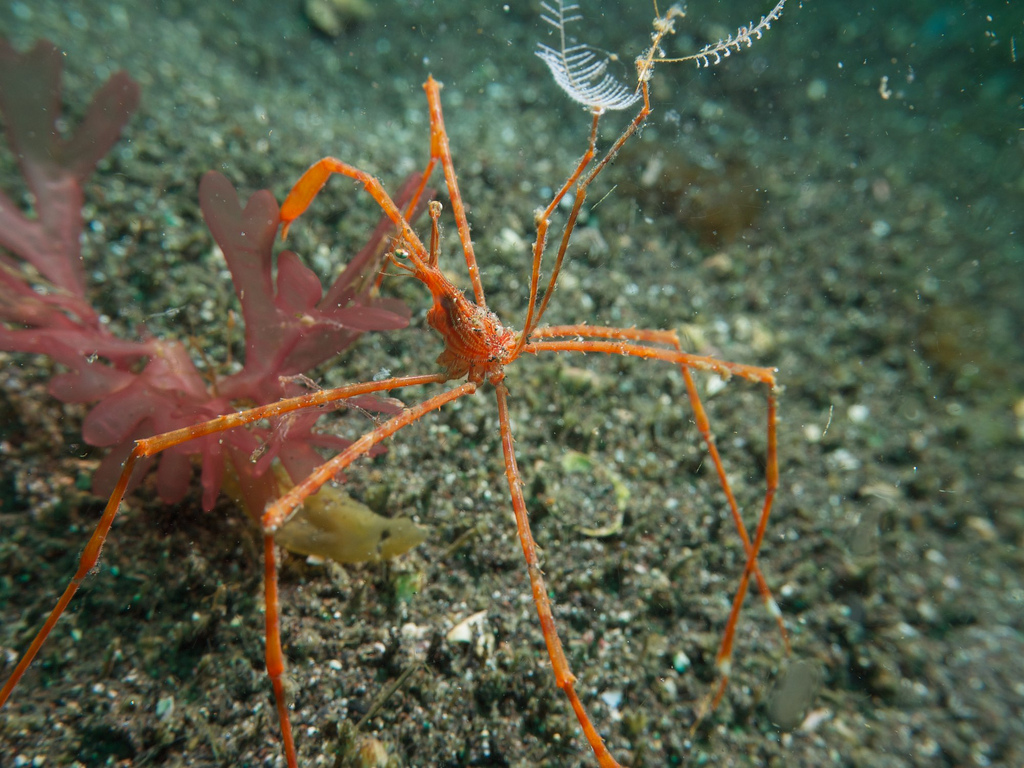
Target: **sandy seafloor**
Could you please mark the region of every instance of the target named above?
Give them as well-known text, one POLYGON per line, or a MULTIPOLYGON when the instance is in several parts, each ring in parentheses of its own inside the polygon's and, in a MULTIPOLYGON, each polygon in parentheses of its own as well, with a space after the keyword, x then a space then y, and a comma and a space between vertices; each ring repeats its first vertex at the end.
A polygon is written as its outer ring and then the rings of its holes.
MULTIPOLYGON (((712 684, 714 654, 744 557, 687 406, 680 376, 666 365, 578 355, 522 360, 509 370, 518 450, 544 566, 581 695, 616 756, 629 765, 975 766, 1024 764, 1024 437, 1022 110, 1024 31, 1012 2, 910 0, 854 11, 844 2, 792 2, 783 18, 755 48, 709 72, 687 65, 659 69, 653 84, 655 115, 599 183, 547 320, 680 329, 693 351, 779 368, 781 487, 761 562, 792 635, 792 656, 754 593, 741 618, 732 683, 719 710, 690 737, 696 706, 712 684), (629 490, 621 532, 604 539, 580 532, 615 519, 614 480, 629 490)), ((559 91, 532 50, 547 34, 534 3, 380 2, 373 16, 332 40, 312 30, 296 1, 123 3, 36 0, 0 6, 0 32, 23 48, 45 36, 66 52, 64 104, 74 120, 108 74, 122 67, 142 84, 142 106, 87 188, 85 255, 97 305, 121 331, 197 338, 216 362, 242 337, 224 323, 235 298, 197 207, 196 182, 206 169, 221 169, 245 194, 268 186, 280 199, 307 164, 329 152, 379 175, 391 188, 426 159, 429 135, 421 84, 429 72, 442 81, 447 122, 491 306, 513 327, 522 323, 533 215, 583 150, 588 117, 559 91)), ((388 565, 334 566, 289 557, 282 573, 283 625, 301 765, 571 766, 595 764, 548 666, 507 499, 493 398, 487 390, 397 436, 386 455, 351 473, 349 489, 391 516, 412 516, 432 528, 428 542, 388 565), (483 640, 462 644, 445 639, 453 625, 484 610, 483 640), (353 725, 408 668, 415 670, 353 737, 353 725), (354 761, 346 745, 376 739, 384 753, 354 761)), ((206 515, 196 489, 177 508, 162 506, 148 482, 130 498, 92 575, 0 718, 0 766, 283 766, 264 654, 259 533, 227 500, 206 515)), ((102 453, 81 444, 82 406, 62 406, 45 392, 52 365, 42 358, 1 355, 0 676, 6 676, 70 576, 102 502, 84 491, 102 453)), ((723 387, 701 382, 730 474, 751 525, 763 491, 764 397, 759 388, 734 381, 723 387)), ((367 336, 316 378, 326 384, 432 370, 440 345, 422 323, 428 297, 412 280, 394 279, 387 288, 415 310, 411 329, 367 336)), ((326 277, 360 246, 379 214, 346 183, 334 181, 289 242, 326 277)), ((647 44, 648 4, 591 3, 580 36, 629 60, 647 44)), ((765 3, 694 3, 673 45, 685 53, 767 10, 765 3)), ((0 150, 0 187, 24 200, 24 187, 5 142, 0 150)), ((465 276, 451 220, 446 218, 445 268, 465 276)), ((369 421, 356 414, 329 426, 356 435, 369 421)), ((611 114, 601 134, 605 147, 629 118, 611 114)))

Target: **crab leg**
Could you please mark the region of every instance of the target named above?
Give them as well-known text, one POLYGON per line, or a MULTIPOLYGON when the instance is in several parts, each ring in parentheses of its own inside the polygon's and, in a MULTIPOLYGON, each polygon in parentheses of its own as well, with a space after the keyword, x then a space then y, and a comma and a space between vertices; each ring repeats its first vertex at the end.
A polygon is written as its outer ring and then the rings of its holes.
POLYGON ((477 390, 478 384, 470 381, 448 391, 436 395, 417 405, 409 407, 365 434, 340 453, 319 466, 301 482, 292 487, 289 491, 267 507, 262 519, 262 528, 270 535, 287 522, 301 504, 355 460, 366 453, 376 445, 396 432, 421 418, 426 414, 477 390))
POLYGON ((680 367, 697 426, 706 446, 727 501, 733 522, 742 541, 747 560, 716 657, 720 680, 712 699, 703 703, 695 724, 700 722, 707 712, 715 709, 723 696, 731 671, 731 659, 737 623, 751 574, 755 577, 766 608, 778 625, 787 654, 790 646, 782 615, 757 561, 778 483, 775 384, 774 370, 727 362, 683 352, 676 332, 633 328, 629 329, 583 325, 542 327, 533 334, 535 338, 574 336, 574 340, 531 341, 525 348, 526 352, 555 351, 600 352, 676 362, 680 367), (734 375, 768 387, 767 403, 768 417, 767 430, 766 491, 753 542, 749 535, 730 484, 692 374, 694 368, 713 372, 726 378, 734 375), (673 350, 644 346, 642 342, 672 345, 673 350))
POLYGON ((269 534, 264 534, 264 543, 265 635, 266 639, 265 656, 267 673, 273 689, 276 707, 280 723, 285 754, 289 768, 297 768, 297 758, 284 688, 282 680, 285 668, 284 658, 280 634, 280 613, 278 593, 278 571, 274 537, 269 534))
MULTIPOLYGON (((324 157, 308 168, 295 184, 282 204, 280 211, 280 218, 283 224, 281 238, 285 239, 292 223, 307 210, 313 200, 333 174, 344 175, 360 183, 373 198, 399 231, 399 239, 408 246, 410 260, 420 267, 427 259, 427 250, 398 207, 377 178, 336 158, 324 157)), ((420 194, 419 190, 412 200, 417 203, 420 194)))
MULTIPOLYGON (((203 423, 137 441, 135 447, 123 466, 122 472, 93 534, 81 555, 78 569, 50 614, 0 692, 0 708, 5 704, 84 580, 97 564, 102 548, 122 502, 135 467, 139 460, 200 437, 222 432, 268 418, 273 418, 298 410, 325 405, 356 396, 411 386, 443 383, 447 377, 441 374, 400 377, 324 390, 284 400, 268 405, 222 416, 203 423)), ((276 575, 273 584, 267 584, 267 661, 278 709, 282 716, 282 730, 288 764, 292 768, 297 765, 280 681, 283 665, 277 621, 276 575)), ((273 556, 272 544, 264 548, 273 556)))
POLYGON ((628 139, 637 131, 651 113, 648 84, 643 80, 641 87, 643 106, 621 135, 597 164, 578 184, 572 209, 563 230, 561 240, 547 288, 533 322, 525 324, 519 348, 520 351, 525 343, 541 320, 553 293, 576 222, 590 185, 614 158, 628 139))
POLYGON ((422 418, 425 414, 476 390, 477 384, 468 382, 459 387, 432 397, 416 406, 408 408, 366 434, 342 452, 317 468, 305 480, 269 506, 263 517, 265 560, 266 623, 266 666, 273 688, 289 768, 297 766, 289 716, 282 681, 285 666, 280 636, 278 581, 274 539, 273 533, 285 523, 306 498, 312 495, 354 461, 369 452, 374 446, 404 427, 422 418))
MULTIPOLYGON (((543 336, 553 328, 542 328, 534 332, 534 339, 525 345, 524 352, 534 354, 545 351, 556 352, 594 352, 660 360, 686 366, 693 369, 717 374, 725 379, 737 376, 752 382, 775 386, 774 369, 724 361, 714 357, 697 355, 625 341, 576 338, 572 340, 544 340, 543 336)), ((595 327, 583 325, 573 336, 581 337, 593 331, 595 327)), ((629 333, 631 329, 623 329, 623 333, 629 333)), ((576 326, 565 326, 561 328, 571 328, 576 326)))
MULTIPOLYGON (((550 218, 561 201, 571 188, 579 179, 596 154, 596 141, 600 112, 593 112, 588 148, 569 177, 544 210, 536 216, 537 233, 533 248, 533 258, 530 288, 526 318, 523 324, 524 330, 533 327, 538 294, 541 263, 546 244, 547 234, 550 224, 550 218)), ((574 205, 573 214, 566 226, 566 230, 572 232, 582 200, 579 190, 577 196, 578 204, 574 205)), ((525 331, 520 337, 517 353, 521 349, 529 335, 525 331)), ((557 277, 560 260, 552 276, 557 277)), ((553 280, 549 283, 548 292, 553 284, 553 280)), ((560 253, 564 255, 564 248, 560 248, 560 253)))
POLYGON ((452 207, 474 294, 476 304, 486 309, 486 302, 478 265, 472 243, 466 211, 459 188, 451 154, 450 143, 445 129, 440 98, 441 84, 429 75, 423 86, 428 98, 431 133, 431 159, 427 169, 432 169, 436 157, 441 161, 452 207))
MULTIPOLYGON (((705 698, 690 729, 692 735, 706 715, 717 708, 724 694, 731 672, 731 661, 735 629, 746 593, 751 573, 756 572, 766 604, 782 630, 787 652, 789 651, 789 643, 782 620, 781 612, 766 586, 756 563, 756 559, 764 538, 774 496, 778 486, 778 476, 776 422, 776 405, 773 391, 770 390, 767 399, 768 439, 768 459, 766 469, 766 492, 762 509, 752 545, 747 542, 744 529, 739 527, 747 550, 747 562, 734 598, 726 628, 715 662, 720 674, 719 685, 713 695, 705 698)), ((719 468, 721 461, 715 461, 719 468)))
POLYGON ((569 666, 556 628, 529 521, 529 517, 522 490, 522 479, 517 465, 508 406, 508 390, 502 379, 495 382, 502 444, 507 479, 511 494, 518 533, 526 560, 533 595, 540 621, 542 631, 552 665, 558 687, 564 691, 602 768, 621 768, 620 764, 611 755, 590 719, 574 688, 576 679, 569 666))

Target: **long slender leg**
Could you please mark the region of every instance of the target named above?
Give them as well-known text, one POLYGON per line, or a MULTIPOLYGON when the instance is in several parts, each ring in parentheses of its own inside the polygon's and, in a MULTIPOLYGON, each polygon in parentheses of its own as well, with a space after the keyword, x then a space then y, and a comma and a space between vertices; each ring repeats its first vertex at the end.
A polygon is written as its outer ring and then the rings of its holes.
POLYGON ((93 535, 87 544, 80 559, 79 567, 56 605, 24 654, 10 677, 0 691, 0 708, 4 705, 36 655, 85 578, 95 565, 99 558, 100 552, 126 490, 136 463, 140 457, 137 448, 126 460, 124 468, 111 497, 93 535))
MULTIPOLYGON (((746 593, 751 573, 755 572, 760 576, 756 561, 765 533, 773 499, 778 486, 777 442, 776 429, 776 405, 773 391, 769 390, 767 399, 768 407, 766 485, 766 493, 753 544, 747 549, 747 562, 735 595, 724 635, 715 660, 721 678, 717 690, 703 701, 690 731, 692 735, 706 715, 717 707, 723 697, 731 672, 731 660, 735 629, 746 593)), ((763 592, 779 624, 783 626, 781 612, 765 586, 763 592)), ((788 653, 789 643, 783 627, 783 635, 788 653)))
POLYGON ((731 661, 736 628, 751 574, 756 579, 768 612, 777 622, 788 654, 790 646, 782 615, 757 562, 778 484, 775 384, 774 370, 728 362, 682 352, 677 335, 670 331, 631 329, 575 325, 543 328, 534 333, 535 338, 574 336, 575 340, 537 340, 526 345, 526 352, 555 351, 601 352, 674 362, 680 366, 698 428, 707 448, 729 506, 733 521, 742 541, 747 560, 716 657, 716 667, 719 672, 719 683, 714 693, 701 704, 694 729, 705 715, 716 708, 724 694, 731 672, 731 661), (767 387, 767 428, 766 491, 755 535, 751 541, 727 476, 704 408, 692 376, 693 368, 714 372, 726 378, 735 375, 767 387), (645 346, 641 342, 668 344, 675 348, 670 350, 645 346))
MULTIPOLYGON (((696 424, 710 455, 731 512, 732 517, 759 586, 768 613, 777 621, 787 654, 790 650, 790 645, 781 612, 756 561, 759 545, 751 541, 741 516, 736 498, 728 481, 710 424, 691 373, 687 367, 681 365, 681 370, 695 416, 696 424)), ((777 469, 775 401, 773 389, 769 389, 767 396, 767 410, 769 417, 767 428, 766 489, 762 513, 759 519, 759 528, 762 520, 766 523, 777 486, 778 474, 777 469)), ((727 647, 731 649, 731 635, 727 635, 728 643, 723 637, 723 650, 727 647)), ((720 660, 726 655, 720 654, 720 660)))
MULTIPOLYGON (((398 207, 403 209, 404 218, 410 223, 415 222, 424 209, 423 197, 425 195, 431 169, 429 166, 418 178, 412 173, 393 199, 398 207)), ((391 234, 394 225, 385 214, 370 239, 388 234, 389 243, 384 252, 385 254, 396 247, 396 236, 391 234)), ((385 276, 388 260, 385 255, 377 266, 372 289, 379 292, 385 276)), ((363 252, 363 250, 346 265, 346 272, 354 266, 363 252)), ((376 247, 369 251, 369 259, 383 255, 376 247)), ((428 204, 433 198, 433 191, 429 196, 428 204)), ((368 249, 364 245, 364 251, 368 249)))
POLYGON ((520 351, 536 326, 540 323, 552 295, 578 217, 590 185, 614 158, 628 139, 640 128, 652 111, 649 99, 648 83, 642 80, 641 87, 643 102, 641 109, 608 151, 583 180, 578 184, 573 206, 562 233, 561 240, 547 288, 540 306, 532 323, 525 326, 519 347, 520 351))
POLYGON ((282 240, 286 237, 292 222, 306 210, 332 173, 339 173, 361 181, 420 257, 422 248, 416 249, 416 241, 408 237, 409 227, 405 223, 410 219, 425 191, 438 160, 442 162, 460 238, 467 261, 477 303, 485 307, 482 285, 469 231, 469 225, 451 158, 450 146, 444 125, 440 99, 440 84, 430 76, 424 86, 428 97, 431 132, 430 158, 413 193, 406 204, 404 214, 391 199, 377 179, 335 158, 325 157, 309 168, 293 187, 281 208, 281 218, 283 223, 282 240))
MULTIPOLYGON (((647 346, 627 341, 582 339, 576 340, 534 340, 524 346, 524 352, 534 354, 541 352, 594 352, 635 357, 645 359, 656 359, 675 364, 686 365, 692 369, 715 373, 726 379, 737 376, 752 382, 775 386, 774 369, 724 361, 714 357, 690 354, 668 349, 647 346)), ((593 330, 592 326, 580 326, 581 332, 574 335, 584 336, 582 329, 593 330)), ((538 337, 545 329, 539 329, 533 336, 538 337)))
POLYGON ((432 168, 435 157, 441 161, 461 244, 465 257, 474 294, 475 302, 482 307, 487 307, 478 265, 473 247, 465 206, 462 199, 452 158, 449 140, 445 129, 440 98, 441 85, 430 75, 423 87, 428 97, 431 133, 431 162, 428 167, 432 168))
POLYGON ((479 385, 473 382, 467 382, 451 390, 438 394, 415 406, 409 407, 356 440, 343 451, 315 469, 302 481, 293 486, 289 491, 267 507, 262 519, 262 528, 270 535, 287 522, 295 511, 305 500, 361 456, 366 454, 373 447, 396 432, 421 418, 427 413, 459 398, 475 392, 479 385))
MULTIPOLYGON (((81 555, 78 569, 10 677, 0 691, 0 707, 4 706, 14 689, 22 678, 85 578, 98 562, 102 548, 119 509, 138 461, 194 439, 239 427, 264 419, 277 417, 297 410, 325 405, 359 395, 411 386, 443 383, 447 378, 439 373, 430 375, 401 377, 320 391, 217 418, 207 422, 138 441, 125 463, 113 492, 106 505, 96 528, 81 555)), ((290 731, 290 726, 283 721, 281 729, 290 731)))
POLYGON ((509 485, 518 532, 526 561, 533 595, 540 621, 541 627, 558 686, 567 696, 585 734, 602 768, 621 768, 620 764, 613 758, 593 725, 574 688, 575 678, 566 659, 553 617, 549 600, 529 522, 529 517, 522 491, 522 480, 517 465, 507 399, 508 391, 503 381, 497 381, 496 388, 501 437, 507 480, 509 485))
POLYGON ((294 745, 282 679, 284 671, 284 659, 281 645, 278 591, 278 578, 273 534, 290 516, 302 502, 357 459, 370 451, 374 446, 399 430, 449 402, 476 391, 478 384, 470 382, 430 398, 419 405, 409 408, 366 434, 342 452, 315 470, 301 483, 268 507, 263 517, 265 552, 266 634, 266 665, 273 689, 289 768, 296 768, 294 745))
POLYGON ((282 739, 289 768, 297 768, 297 762, 293 736, 282 679, 285 667, 280 632, 278 585, 278 573, 274 539, 272 535, 264 535, 265 571, 265 604, 266 668, 274 691, 275 701, 282 732, 282 739))
POLYGON ((444 383, 448 379, 442 373, 427 375, 398 377, 322 390, 278 401, 274 403, 226 415, 198 424, 137 441, 135 452, 139 458, 152 456, 170 448, 200 437, 221 432, 265 419, 271 419, 296 411, 323 406, 362 395, 414 386, 444 383))
POLYGON ((383 187, 379 180, 370 174, 333 157, 324 157, 312 165, 297 181, 282 204, 279 216, 283 222, 282 239, 286 237, 292 223, 305 212, 332 174, 338 174, 346 176, 360 183, 373 198, 399 231, 401 240, 405 242, 410 250, 409 257, 414 263, 421 264, 427 260, 427 251, 401 211, 383 187))
MULTIPOLYGON (((692 376, 691 367, 701 367, 685 362, 680 362, 680 367, 695 416, 697 427, 706 445, 728 503, 733 520, 745 547, 745 552, 749 558, 752 551, 752 545, 726 474, 707 416, 692 376)), ((683 352, 677 334, 673 331, 631 328, 626 329, 610 327, 582 325, 550 326, 539 330, 533 335, 537 338, 547 338, 567 336, 619 339, 671 345, 678 354, 693 358, 683 352)), ((779 627, 787 654, 791 649, 781 612, 760 569, 755 562, 754 573, 767 610, 775 619, 779 627)), ((766 384, 769 388, 769 397, 775 386, 774 371, 770 369, 726 364, 733 366, 725 375, 736 375, 754 382, 766 384)), ((769 439, 774 439, 774 418, 769 425, 769 439)), ((774 451, 769 451, 768 460, 769 465, 775 457, 774 451)), ((705 362, 711 358, 695 358, 705 362)), ((769 405, 774 412, 774 401, 769 405)))
MULTIPOLYGON (((522 327, 527 330, 533 326, 539 287, 540 270, 551 217, 555 210, 569 190, 578 180, 595 155, 597 134, 600 112, 595 112, 593 116, 588 148, 573 171, 545 209, 536 216, 537 233, 533 249, 530 290, 526 317, 522 327)), ((519 350, 525 344, 530 334, 523 332, 518 343, 519 350)), ((575 216, 571 221, 575 223, 575 216)))

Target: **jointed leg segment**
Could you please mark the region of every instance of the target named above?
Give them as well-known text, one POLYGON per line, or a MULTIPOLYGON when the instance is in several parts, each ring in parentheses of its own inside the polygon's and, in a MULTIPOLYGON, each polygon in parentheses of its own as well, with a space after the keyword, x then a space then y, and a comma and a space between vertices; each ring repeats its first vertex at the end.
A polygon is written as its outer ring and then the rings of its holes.
POLYGON ((695 722, 694 729, 708 712, 715 709, 723 696, 731 671, 731 660, 737 624, 751 575, 755 578, 769 614, 776 620, 787 652, 789 641, 780 610, 757 563, 778 482, 775 388, 775 377, 772 369, 733 363, 683 352, 675 332, 632 328, 628 329, 583 325, 542 327, 534 333, 534 340, 525 346, 525 351, 535 354, 544 351, 598 352, 661 360, 679 365, 698 429, 705 443, 727 502, 733 521, 744 547, 746 562, 716 658, 720 681, 713 694, 702 703, 695 722), (693 369, 713 372, 725 378, 736 376, 767 386, 767 421, 766 490, 753 541, 751 540, 729 481, 692 374, 693 369), (663 344, 673 348, 652 347, 647 344, 663 344))
MULTIPOLYGON (((334 157, 325 157, 312 165, 298 180, 281 206, 280 216, 283 223, 282 240, 286 237, 292 223, 304 213, 331 176, 335 174, 347 176, 362 184, 399 231, 399 241, 404 242, 410 250, 409 257, 418 266, 429 261, 429 253, 409 224, 407 218, 395 203, 376 177, 334 157)), ((437 163, 441 162, 476 302, 480 307, 486 307, 484 292, 470 234, 470 228, 452 159, 449 140, 444 125, 440 99, 440 84, 429 76, 424 86, 428 99, 431 129, 430 157, 419 185, 406 207, 406 213, 413 211, 421 198, 437 163)))
MULTIPOLYGON (((125 463, 118 481, 93 534, 80 557, 79 567, 56 605, 0 692, 0 707, 7 701, 87 575, 96 566, 108 534, 119 509, 138 461, 194 439, 240 427, 265 419, 274 418, 302 409, 326 405, 356 396, 411 386, 443 383, 447 378, 441 374, 402 377, 320 391, 216 418, 204 423, 138 441, 125 463)), ((329 471, 321 472, 294 488, 274 506, 272 519, 279 525, 294 508, 342 469, 389 435, 418 419, 427 412, 474 390, 477 385, 468 383, 458 388, 438 395, 411 409, 407 409, 356 442, 334 460, 329 471)), ((297 764, 282 683, 284 664, 279 632, 276 563, 272 529, 265 534, 267 665, 281 722, 283 740, 289 768, 295 768, 297 764)))
POLYGON ((432 169, 437 158, 441 161, 462 248, 464 253, 476 303, 482 307, 487 307, 478 265, 473 247, 467 215, 458 184, 451 153, 449 140, 445 129, 440 98, 440 85, 432 76, 428 76, 423 88, 427 95, 429 107, 431 132, 430 159, 428 171, 432 169))
MULTIPOLYGON (((409 224, 406 218, 379 181, 370 174, 333 157, 325 157, 315 163, 298 180, 281 206, 280 217, 283 224, 282 239, 286 237, 291 225, 309 206, 331 176, 337 174, 346 176, 360 183, 374 199, 388 218, 393 222, 399 233, 399 240, 409 248, 411 261, 423 263, 427 260, 428 251, 409 224)), ((422 193, 419 189, 410 203, 410 211, 414 208, 422 193)))
POLYGON ((522 491, 522 480, 517 465, 507 399, 508 391, 503 381, 496 383, 496 389, 502 445, 507 479, 511 494, 518 533, 526 561, 533 595, 541 626, 558 687, 564 691, 602 768, 621 768, 619 763, 612 757, 585 710, 574 688, 575 678, 569 667, 554 621, 549 600, 529 522, 529 517, 522 491))
POLYGON ((533 270, 529 308, 521 339, 516 351, 521 352, 541 321, 551 297, 566 254, 569 243, 590 185, 615 157, 625 143, 640 127, 651 113, 648 84, 645 80, 640 86, 643 100, 642 108, 607 152, 585 177, 581 178, 583 172, 595 155, 599 112, 594 113, 589 142, 587 151, 574 171, 537 222, 537 236, 534 247, 533 270), (563 229, 559 247, 545 293, 538 309, 534 312, 538 289, 537 278, 544 249, 549 221, 554 209, 575 182, 576 190, 573 205, 563 229))

